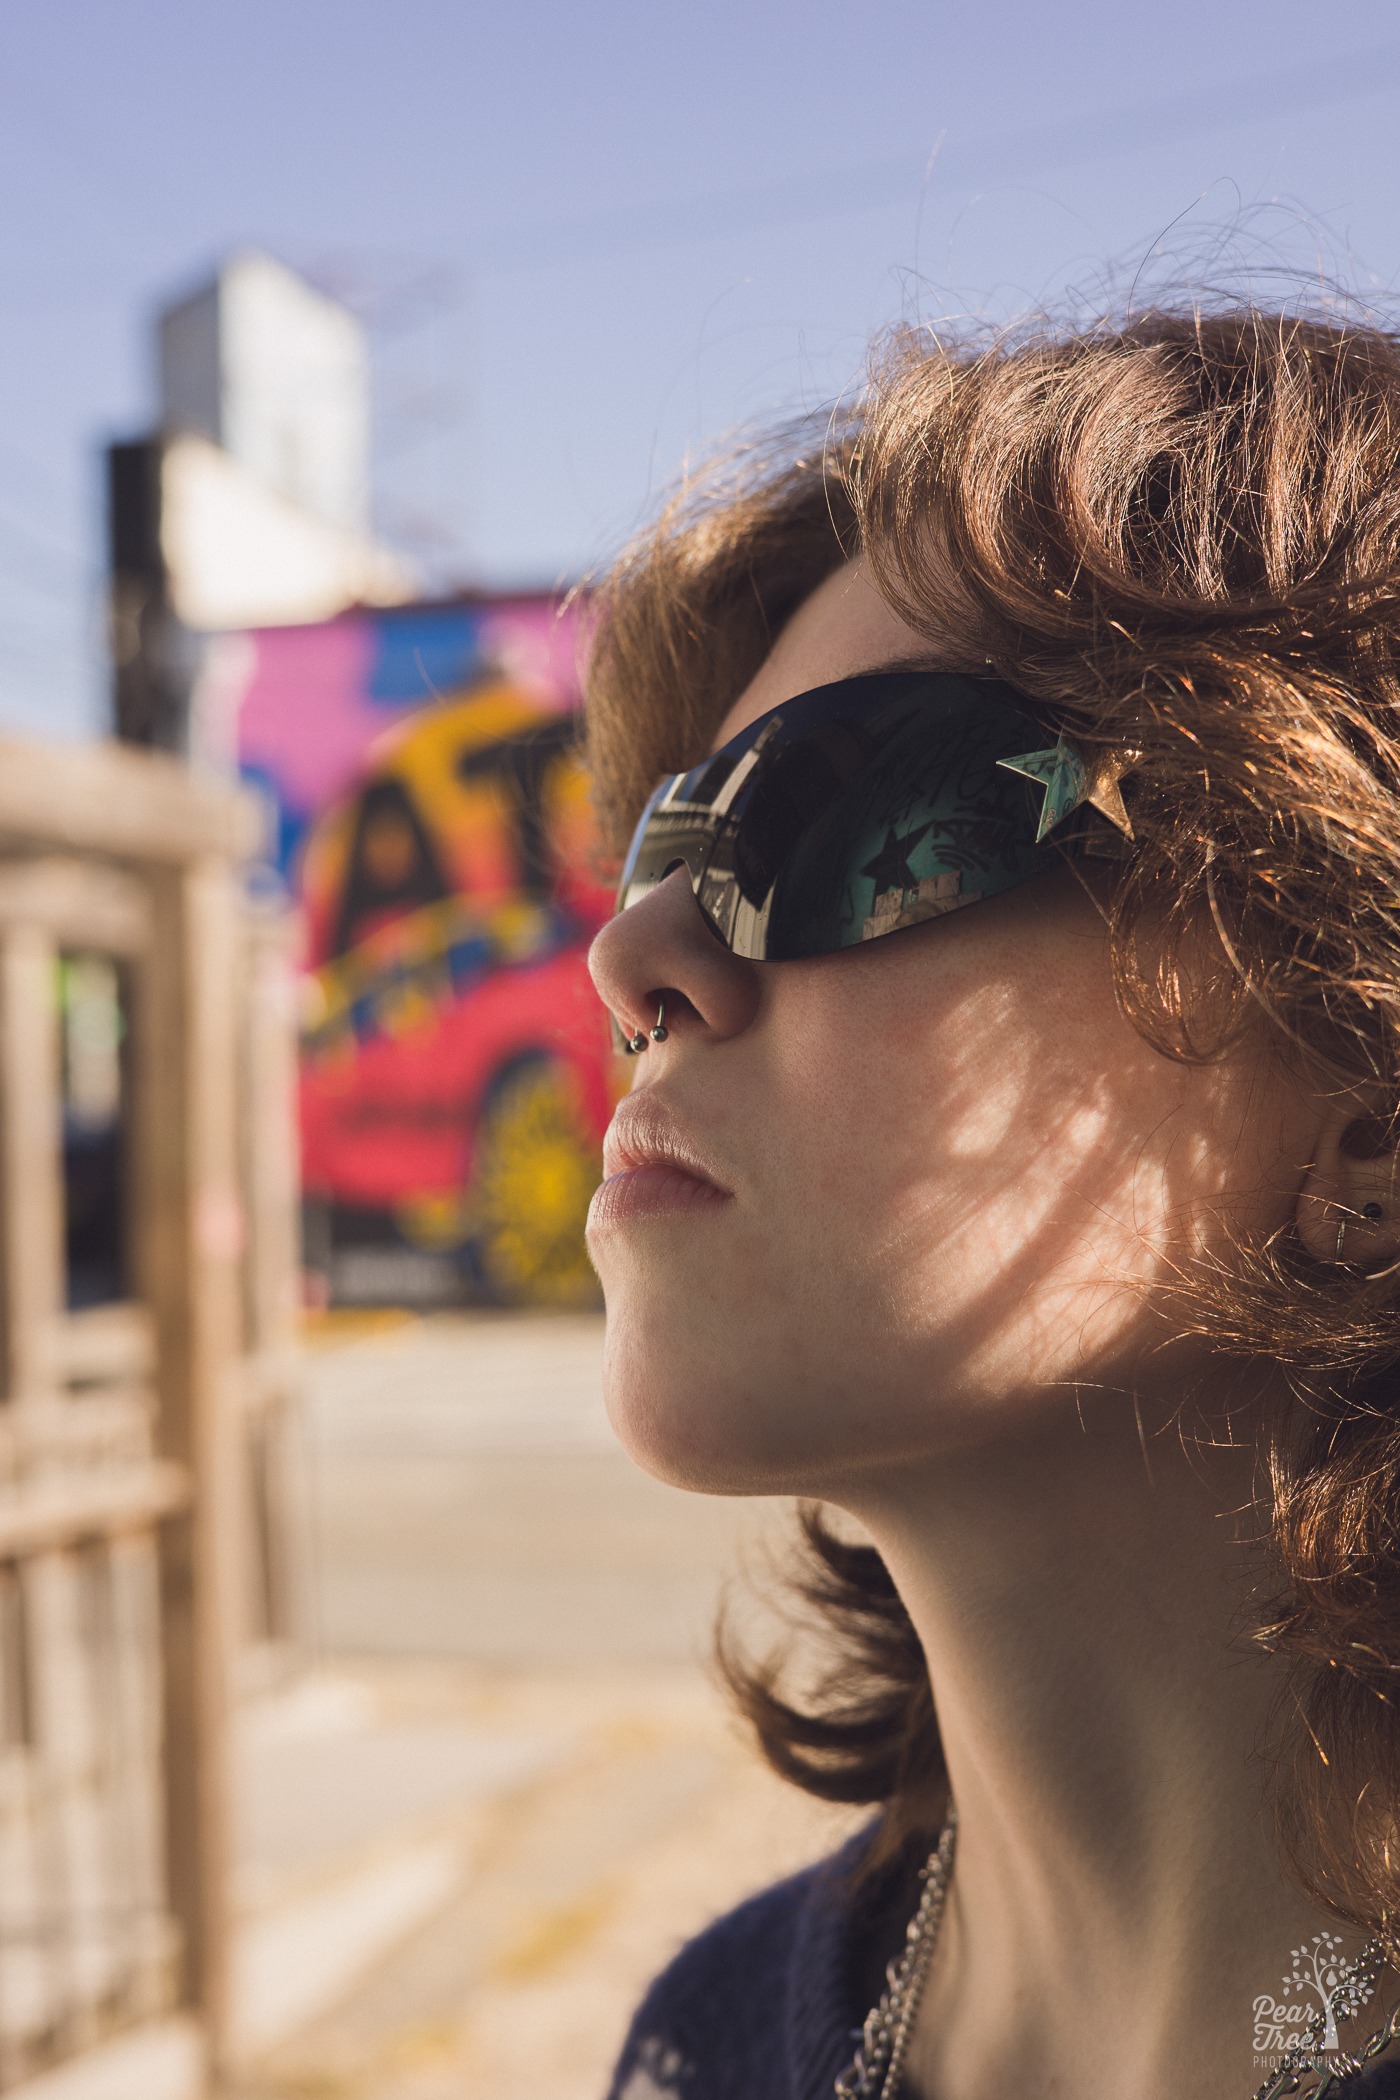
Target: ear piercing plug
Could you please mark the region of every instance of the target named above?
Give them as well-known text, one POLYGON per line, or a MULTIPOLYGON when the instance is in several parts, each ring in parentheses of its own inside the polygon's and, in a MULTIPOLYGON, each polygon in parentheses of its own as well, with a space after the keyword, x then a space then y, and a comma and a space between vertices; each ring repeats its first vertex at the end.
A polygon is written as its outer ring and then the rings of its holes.
MULTIPOLYGON (((1383 1208, 1379 1202, 1373 1200, 1367 1202, 1360 1211, 1360 1216, 1365 1222, 1378 1222, 1384 1215, 1383 1208)), ((1344 1217, 1339 1223, 1334 1260, 1338 1263, 1342 1263, 1344 1243, 1348 1220, 1344 1217)))

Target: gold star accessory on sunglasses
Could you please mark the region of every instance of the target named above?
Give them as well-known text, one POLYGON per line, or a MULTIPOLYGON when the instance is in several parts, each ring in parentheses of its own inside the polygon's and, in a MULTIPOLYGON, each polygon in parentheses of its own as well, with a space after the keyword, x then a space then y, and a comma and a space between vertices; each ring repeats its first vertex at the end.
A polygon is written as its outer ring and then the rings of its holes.
POLYGON ((1120 780, 1139 754, 1130 750, 1100 754, 1088 766, 1074 747, 1061 737, 1054 747, 996 760, 997 767, 1023 776, 1042 789, 1042 803, 1036 834, 1037 844, 1043 841, 1057 825, 1082 805, 1093 807, 1126 838, 1133 839, 1132 825, 1122 799, 1120 780))

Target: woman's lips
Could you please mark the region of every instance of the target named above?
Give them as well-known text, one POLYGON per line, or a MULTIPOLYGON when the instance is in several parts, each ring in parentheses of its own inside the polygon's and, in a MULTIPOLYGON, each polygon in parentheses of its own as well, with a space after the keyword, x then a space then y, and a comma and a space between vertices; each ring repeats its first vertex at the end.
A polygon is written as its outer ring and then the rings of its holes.
POLYGON ((663 1100, 646 1087, 620 1101, 604 1141, 605 1180, 593 1197, 589 1215, 589 1232, 598 1232, 636 1218, 680 1214, 730 1203, 732 1194, 716 1181, 709 1162, 689 1140, 663 1100))
POLYGON ((589 1211, 588 1232, 599 1232, 632 1219, 672 1214, 724 1205, 733 1199, 713 1183, 668 1161, 653 1161, 625 1166, 608 1177, 594 1194, 589 1211))

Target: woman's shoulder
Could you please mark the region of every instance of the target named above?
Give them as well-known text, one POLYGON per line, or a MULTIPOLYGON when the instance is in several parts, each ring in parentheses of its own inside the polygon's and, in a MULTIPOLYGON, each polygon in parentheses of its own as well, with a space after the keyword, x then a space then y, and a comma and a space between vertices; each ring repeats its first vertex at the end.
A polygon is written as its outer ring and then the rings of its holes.
POLYGON ((746 1900, 691 1940, 652 1984, 633 2019, 610 2090, 609 2100, 825 2100, 853 2052, 856 2032, 871 2001, 862 1996, 871 1883, 863 1871, 876 1832, 873 1825, 859 1832, 835 1853, 746 1900))
MULTIPOLYGON (((829 2100, 837 2077, 851 2060, 860 2024, 873 1998, 872 1971, 878 1974, 906 1915, 912 1855, 876 1873, 868 1870, 878 1825, 870 1824, 828 1857, 748 1898, 688 1942, 649 1987, 631 2023, 607 2100, 829 2100)), ((1400 2056, 1387 2058, 1339 2088, 1340 2100, 1400 2100, 1400 2056)))
POLYGON ((762 1891, 719 1919, 687 1943, 651 1985, 636 2012, 614 2078, 609 2100, 703 2100, 709 2094, 733 2094, 737 2100, 782 2094, 783 2023, 779 2010, 789 1988, 793 1945, 802 1917, 812 1900, 819 1873, 815 1867, 762 1891))

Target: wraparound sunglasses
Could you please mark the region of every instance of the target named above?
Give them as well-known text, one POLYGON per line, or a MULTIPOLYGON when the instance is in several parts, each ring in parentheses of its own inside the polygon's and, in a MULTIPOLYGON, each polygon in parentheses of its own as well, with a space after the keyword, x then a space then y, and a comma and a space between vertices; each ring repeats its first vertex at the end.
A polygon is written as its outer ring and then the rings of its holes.
POLYGON ((881 673, 839 681, 794 697, 760 717, 698 766, 660 782, 636 827, 619 885, 617 909, 627 909, 683 864, 709 927, 733 953, 757 961, 783 961, 831 954, 973 905, 1042 874, 1062 859, 1048 835, 1074 811, 1090 805, 1128 838, 1132 830, 1117 786, 1123 763, 1090 766, 1063 737, 1049 748, 1022 695, 1000 680, 927 673, 881 673))

